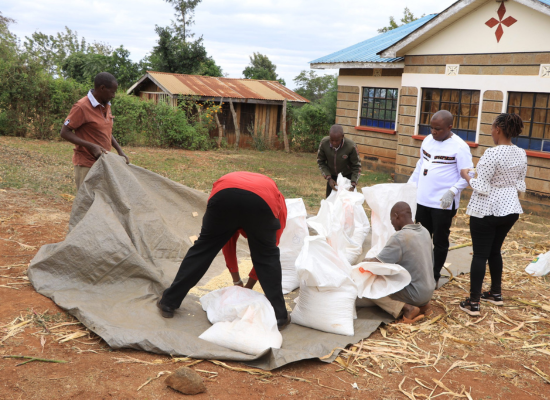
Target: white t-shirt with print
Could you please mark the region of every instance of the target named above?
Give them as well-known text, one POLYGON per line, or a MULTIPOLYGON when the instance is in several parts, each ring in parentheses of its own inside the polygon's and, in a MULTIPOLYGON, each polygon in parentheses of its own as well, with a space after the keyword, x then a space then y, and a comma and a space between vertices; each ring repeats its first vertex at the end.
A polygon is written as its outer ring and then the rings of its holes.
MULTIPOLYGON (((454 133, 446 141, 436 141, 430 133, 423 141, 420 151, 420 158, 413 173, 408 182, 417 185, 418 190, 417 199, 417 203, 424 206, 434 208, 440 208, 440 201, 443 196, 448 190, 452 190, 455 195, 454 207, 458 209, 461 191, 468 186, 467 181, 460 177, 460 169, 473 168, 472 156, 469 147, 464 140, 454 133)), ((453 203, 451 205, 448 209, 453 209, 453 203)))

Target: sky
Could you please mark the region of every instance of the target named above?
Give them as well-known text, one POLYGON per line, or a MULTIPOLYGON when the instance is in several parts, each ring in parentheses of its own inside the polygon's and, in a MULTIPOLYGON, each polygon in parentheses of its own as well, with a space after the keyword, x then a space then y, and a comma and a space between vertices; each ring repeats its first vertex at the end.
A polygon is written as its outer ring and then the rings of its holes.
MULTIPOLYGON (((452 0, 417 0, 413 2, 401 0, 308 0, 260 0, 204 0, 196 7, 195 24, 191 29, 197 36, 203 36, 206 50, 230 77, 240 78, 253 52, 259 52, 268 56, 277 66, 277 72, 291 89, 295 87, 293 80, 302 70, 309 70, 308 62, 375 36, 378 28, 388 25, 390 15, 398 20, 402 17, 404 8, 408 6, 415 15, 439 13, 456 1, 452 0)), ((63 31, 65 26, 75 31, 89 42, 106 42, 114 48, 122 45, 129 50, 134 61, 138 61, 151 51, 157 40, 155 25, 168 26, 174 18, 174 9, 165 0, 0 0, 0 11, 6 16, 17 20, 10 28, 22 40, 36 31, 51 34, 63 31)), ((316 70, 321 73, 337 73, 337 70, 316 70)))

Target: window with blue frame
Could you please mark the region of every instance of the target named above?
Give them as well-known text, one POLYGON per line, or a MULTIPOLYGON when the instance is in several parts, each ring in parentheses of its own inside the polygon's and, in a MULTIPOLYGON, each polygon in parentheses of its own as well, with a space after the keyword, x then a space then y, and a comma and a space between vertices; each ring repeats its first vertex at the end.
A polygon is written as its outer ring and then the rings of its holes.
POLYGON ((510 92, 508 102, 508 113, 518 114, 523 121, 524 127, 522 134, 518 138, 514 138, 513 141, 517 146, 529 150, 550 152, 550 93, 538 93, 510 92))
POLYGON ((362 106, 361 110, 360 125, 363 126, 395 130, 396 124, 396 116, 398 93, 398 89, 388 88, 363 88, 362 106))
POLYGON ((453 116, 453 132, 466 141, 475 142, 479 110, 480 91, 474 90, 450 89, 428 88, 423 88, 420 120, 419 127, 419 134, 427 136, 431 133, 430 124, 432 118, 435 113, 440 110, 448 110, 453 116))

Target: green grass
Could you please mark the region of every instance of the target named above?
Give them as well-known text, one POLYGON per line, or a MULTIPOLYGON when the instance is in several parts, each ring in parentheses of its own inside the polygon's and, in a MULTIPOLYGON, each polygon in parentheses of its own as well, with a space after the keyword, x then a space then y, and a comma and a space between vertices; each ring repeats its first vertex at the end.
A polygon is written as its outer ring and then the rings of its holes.
MULTIPOLYGON (((310 213, 316 212, 325 193, 326 184, 316 164, 316 154, 302 153, 293 153, 287 154, 281 151, 269 151, 241 150, 237 152, 227 150, 193 151, 139 147, 124 147, 125 151, 132 163, 190 187, 208 192, 216 180, 227 173, 241 170, 262 173, 274 179, 285 197, 289 198, 302 197, 310 213)), ((29 189, 38 193, 57 197, 61 194, 75 194, 73 167, 71 161, 73 146, 66 142, 44 141, 7 137, 0 137, 0 150, 3 156, 0 160, 0 188, 29 189)), ((373 184, 391 182, 391 175, 383 173, 364 171, 359 181, 359 187, 369 186, 373 184)))

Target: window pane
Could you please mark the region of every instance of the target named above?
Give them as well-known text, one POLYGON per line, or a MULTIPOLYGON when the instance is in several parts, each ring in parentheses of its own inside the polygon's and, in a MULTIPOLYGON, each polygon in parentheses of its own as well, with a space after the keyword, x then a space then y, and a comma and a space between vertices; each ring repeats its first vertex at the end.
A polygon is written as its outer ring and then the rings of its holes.
POLYGON ((379 114, 379 118, 382 119, 386 119, 386 112, 384 110, 380 110, 379 114))
POLYGON ((478 104, 474 104, 470 106, 470 117, 477 117, 479 112, 479 106, 478 104))
POLYGON ((374 107, 376 108, 380 108, 380 106, 381 100, 379 99, 375 99, 374 102, 374 107))
POLYGON ((473 91, 472 94, 472 103, 479 104, 480 96, 480 91, 473 91))
POLYGON ((468 118, 466 117, 460 117, 459 120, 459 128, 462 129, 468 129, 468 118))
POLYGON ((384 89, 380 89, 380 96, 381 98, 385 98, 386 96, 386 90, 384 89))
POLYGON ((424 112, 429 112, 431 109, 431 102, 429 101, 423 101, 422 104, 421 111, 424 112))
POLYGON ((451 98, 451 90, 447 89, 446 89, 442 91, 442 101, 449 102, 451 98))
POLYGON ((523 93, 522 96, 522 100, 521 107, 533 107, 534 95, 533 93, 523 93))
POLYGON ((470 118, 469 127, 470 130, 477 130, 477 118, 470 118))
POLYGON ((462 92, 461 103, 469 103, 471 102, 472 92, 470 91, 465 90, 463 91, 462 92))
POLYGON ((457 103, 459 102, 459 90, 452 90, 451 93, 451 101, 457 103))
POLYGON ((373 111, 373 118, 376 119, 377 119, 379 114, 379 110, 375 109, 373 111))
POLYGON ((375 89, 374 97, 378 98, 379 96, 380 98, 380 89, 375 89))
POLYGON ((394 89, 392 90, 391 91, 391 96, 393 99, 397 99, 398 95, 398 89, 394 89))
POLYGON ((519 114, 524 123, 529 122, 531 119, 532 109, 530 108, 524 108, 522 107, 519 114))
POLYGON ((361 117, 366 117, 367 115, 367 108, 363 108, 362 110, 361 117))
POLYGON ((368 93, 369 93, 369 97, 372 98, 373 98, 375 94, 375 90, 373 88, 369 88, 368 93))
POLYGON ((398 101, 394 100, 392 106, 392 110, 396 110, 397 106, 397 102, 398 101))
POLYGON ((518 106, 519 108, 521 101, 521 93, 513 93, 513 92, 509 94, 509 105, 512 106, 518 106))
POLYGON ((534 114, 534 122, 537 122, 544 123, 546 118, 546 114, 547 110, 543 109, 535 109, 534 114))
POLYGON ((433 102, 432 101, 431 106, 430 112, 433 113, 437 113, 435 112, 439 111, 438 103, 437 102, 433 102))
POLYGON ((522 136, 529 136, 530 134, 531 123, 529 122, 525 122, 524 120, 524 128, 522 134, 522 136))
POLYGON ((538 93, 536 95, 535 107, 543 108, 547 108, 548 104, 548 94, 544 94, 538 93))
POLYGON ((395 121, 396 119, 396 111, 392 111, 391 121, 395 121))
POLYGON ((550 125, 545 125, 545 128, 544 139, 550 139, 550 125))
POLYGON ((519 107, 515 107, 509 106, 508 111, 508 113, 517 114, 519 115, 520 108, 519 107))
POLYGON ((470 107, 468 103, 466 104, 462 103, 460 106, 460 116, 466 117, 470 116, 470 107))
POLYGON ((420 120, 420 124, 428 125, 430 122, 430 114, 426 113, 422 113, 421 116, 420 120))
POLYGON ((373 110, 372 108, 368 110, 367 114, 367 118, 372 118, 373 116, 373 110))
MULTIPOLYGON (((457 104, 451 104, 449 110, 453 116, 456 117, 458 115, 459 109, 459 105, 457 104)), ((455 117, 455 122, 456 122, 456 118, 455 117)))
POLYGON ((392 102, 393 104, 392 100, 386 100, 385 103, 385 108, 389 110, 393 109, 392 108, 392 102))
POLYGON ((536 138, 543 138, 544 136, 544 129, 545 125, 541 124, 536 124, 536 122, 533 126, 531 134, 531 137, 536 138))
POLYGON ((433 101, 437 101, 437 103, 440 99, 440 91, 441 90, 435 89, 433 91, 432 99, 433 101))
POLYGON ((423 89, 423 100, 431 100, 432 98, 432 89, 423 89))

